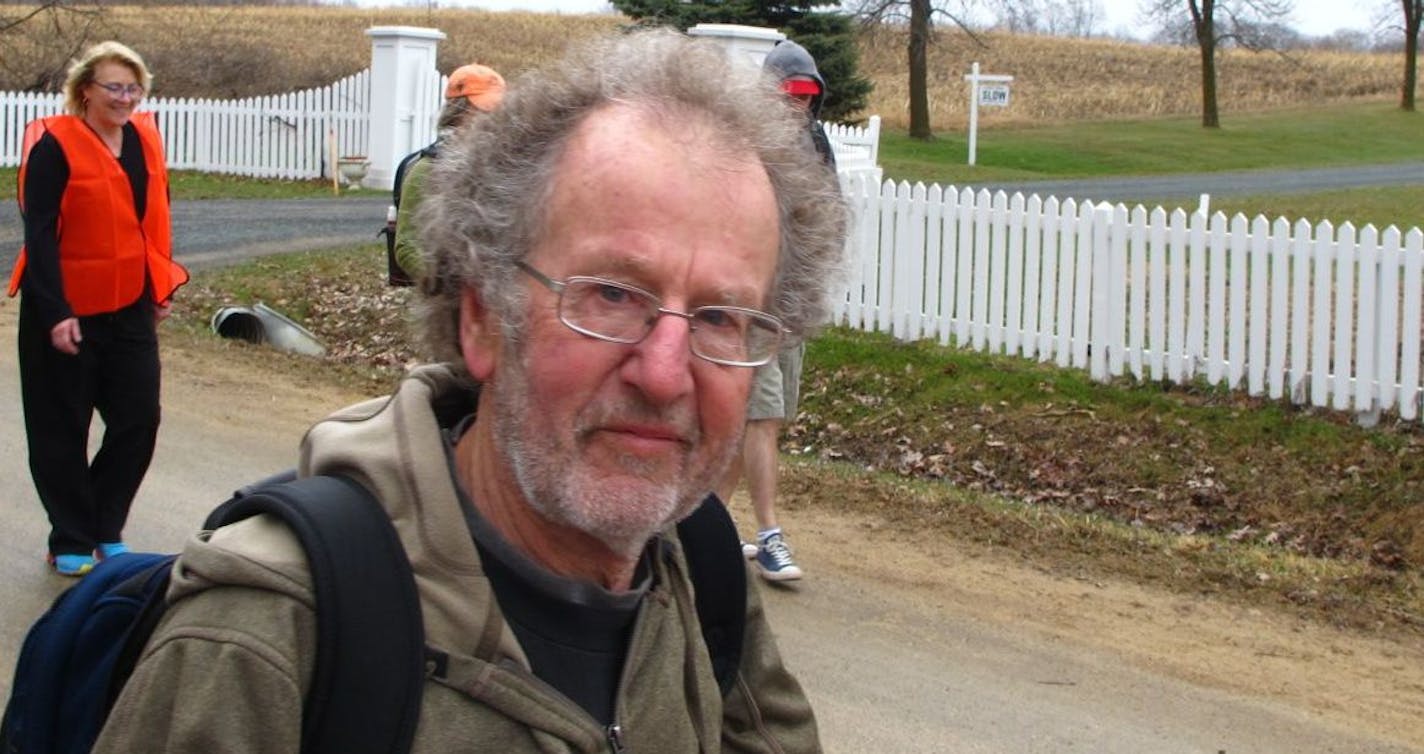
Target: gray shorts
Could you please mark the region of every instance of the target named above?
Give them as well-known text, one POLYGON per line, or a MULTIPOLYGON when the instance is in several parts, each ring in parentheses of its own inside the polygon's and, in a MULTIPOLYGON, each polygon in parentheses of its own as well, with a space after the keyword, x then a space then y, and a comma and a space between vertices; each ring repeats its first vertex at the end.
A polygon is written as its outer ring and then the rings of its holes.
POLYGON ((799 388, 805 345, 801 344, 781 352, 775 360, 755 369, 747 413, 747 421, 773 419, 790 421, 796 418, 799 399, 799 388))

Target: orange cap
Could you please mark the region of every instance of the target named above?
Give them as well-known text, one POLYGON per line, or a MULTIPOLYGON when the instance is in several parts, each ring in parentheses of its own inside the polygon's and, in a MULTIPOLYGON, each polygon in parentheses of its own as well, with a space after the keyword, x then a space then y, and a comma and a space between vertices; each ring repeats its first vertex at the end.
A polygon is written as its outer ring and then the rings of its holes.
POLYGON ((502 99, 505 89, 505 81, 500 74, 491 68, 478 64, 469 64, 456 69, 450 74, 445 91, 445 99, 452 99, 464 96, 470 104, 481 111, 492 111, 498 106, 502 99))

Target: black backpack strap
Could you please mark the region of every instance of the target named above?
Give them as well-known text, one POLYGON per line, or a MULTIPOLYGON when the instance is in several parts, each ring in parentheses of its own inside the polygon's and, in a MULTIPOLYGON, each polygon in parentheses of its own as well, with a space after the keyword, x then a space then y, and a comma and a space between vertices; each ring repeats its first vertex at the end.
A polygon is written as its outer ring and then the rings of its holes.
POLYGON ((709 494, 694 512, 676 526, 687 563, 690 579, 694 585, 696 609, 720 691, 725 696, 734 685, 742 656, 745 627, 747 591, 747 572, 736 528, 722 501, 714 494, 709 494))
POLYGON ((402 197, 403 182, 407 171, 417 160, 435 157, 438 153, 438 140, 420 149, 406 155, 398 164, 394 173, 392 193, 392 203, 399 209, 402 197))
MULTIPOLYGON (((413 286, 415 282, 396 260, 395 256, 396 238, 396 224, 388 218, 388 222, 375 235, 385 237, 387 268, 387 281, 389 285, 401 287, 406 286, 413 286)), ((392 191, 392 205, 398 210, 401 205, 404 180, 407 172, 417 160, 436 156, 439 142, 435 142, 402 158, 395 169, 392 191)))
POLYGON ((279 517, 296 535, 307 554, 315 590, 318 638, 314 674, 303 714, 303 752, 404 752, 410 749, 418 720, 424 677, 424 639, 419 600, 409 560, 387 513, 365 487, 343 476, 318 476, 244 488, 209 517, 208 529, 264 513, 279 517))

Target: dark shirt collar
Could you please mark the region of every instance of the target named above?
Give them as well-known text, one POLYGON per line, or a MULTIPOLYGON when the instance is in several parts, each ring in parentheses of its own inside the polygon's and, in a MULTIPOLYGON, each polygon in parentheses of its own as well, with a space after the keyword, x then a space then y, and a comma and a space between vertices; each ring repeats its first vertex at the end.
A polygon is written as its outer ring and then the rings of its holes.
POLYGON ((447 461, 464 517, 476 543, 482 551, 495 557, 523 583, 549 597, 575 605, 611 610, 629 610, 635 608, 653 584, 651 561, 654 545, 651 541, 641 554, 630 590, 616 592, 590 582, 569 578, 553 573, 527 556, 507 541, 477 510, 456 474, 453 453, 455 444, 473 422, 474 416, 469 415, 445 431, 447 461))

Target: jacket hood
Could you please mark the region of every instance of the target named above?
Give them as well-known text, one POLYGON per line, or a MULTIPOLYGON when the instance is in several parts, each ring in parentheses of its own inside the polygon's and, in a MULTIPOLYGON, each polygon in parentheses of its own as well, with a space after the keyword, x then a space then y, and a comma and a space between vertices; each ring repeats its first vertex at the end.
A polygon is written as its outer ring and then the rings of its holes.
POLYGON ((810 110, 812 116, 818 117, 824 99, 828 89, 825 81, 819 72, 814 58, 806 49, 797 43, 788 39, 777 43, 764 59, 762 68, 764 72, 775 76, 775 80, 778 84, 794 76, 808 76, 817 82, 821 89, 821 93, 813 97, 810 110))

